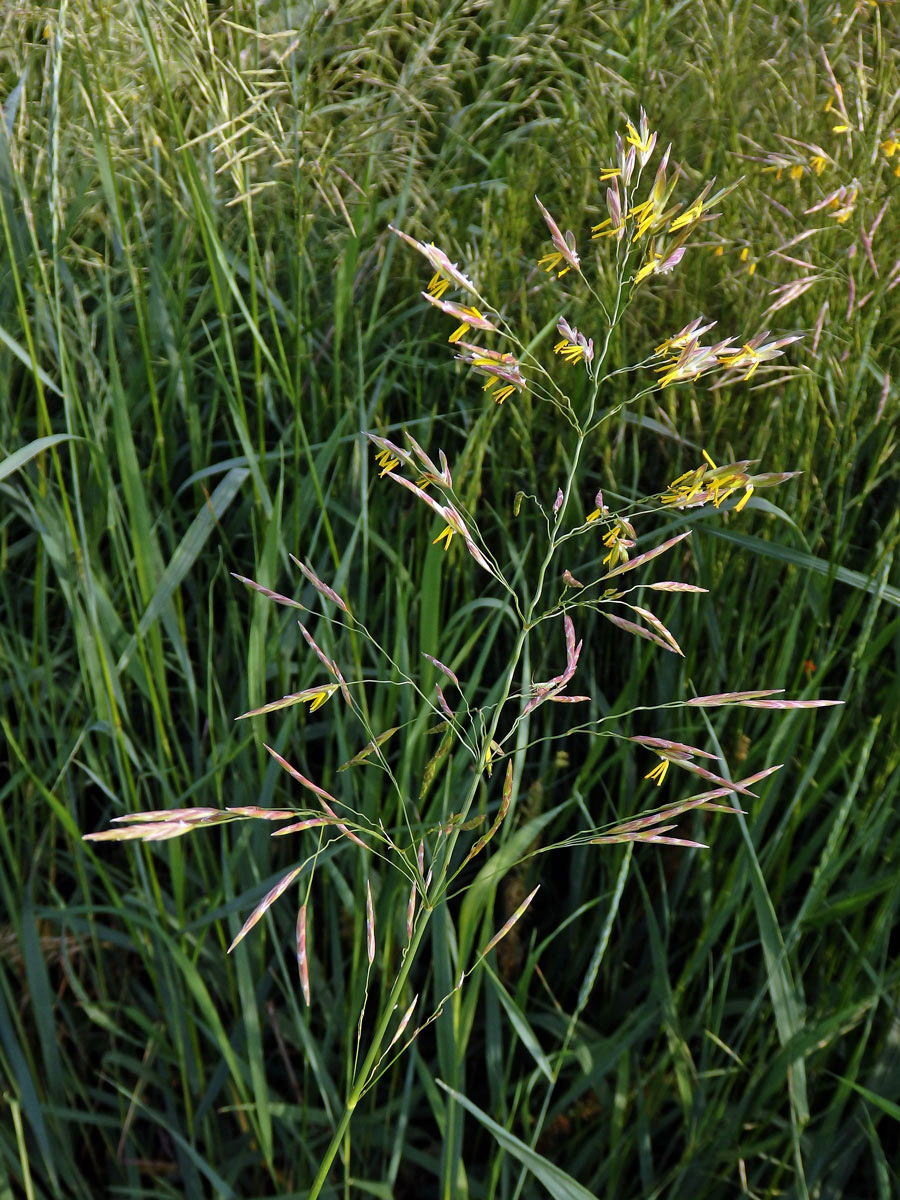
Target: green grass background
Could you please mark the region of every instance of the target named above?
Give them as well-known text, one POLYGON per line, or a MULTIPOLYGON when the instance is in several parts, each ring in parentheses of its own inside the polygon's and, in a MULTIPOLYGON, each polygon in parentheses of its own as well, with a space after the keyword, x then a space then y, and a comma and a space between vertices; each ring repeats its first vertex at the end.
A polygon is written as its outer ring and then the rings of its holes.
MULTIPOLYGON (((456 665, 485 696, 503 666, 509 615, 464 553, 431 548, 435 520, 376 475, 361 429, 444 447, 498 554, 527 556, 539 522, 512 507, 517 489, 552 497, 567 459, 565 428, 526 394, 495 409, 446 353, 446 321, 419 301, 428 266, 386 231, 389 221, 444 247, 530 336, 557 318, 565 290, 534 267, 547 245, 533 193, 583 240, 604 207, 596 173, 611 157, 612 134, 643 105, 684 171, 683 198, 708 178, 742 182, 672 276, 643 288, 613 349, 613 363, 631 363, 702 311, 726 333, 804 331, 779 370, 723 390, 688 385, 651 396, 605 427, 585 458, 584 506, 602 486, 611 502, 658 490, 709 449, 716 459, 760 458, 763 470, 804 472, 735 518, 704 514, 665 572, 712 590, 657 606, 686 652, 683 663, 609 629, 587 627, 579 677, 597 716, 733 688, 784 687, 794 697, 844 699, 843 708, 785 714, 743 710, 623 718, 622 730, 700 741, 746 775, 783 761, 742 818, 697 816, 687 825, 709 851, 583 847, 518 862, 520 853, 657 802, 642 754, 564 733, 568 710, 534 726, 518 802, 486 871, 433 920, 428 959, 413 975, 428 1013, 451 988, 474 943, 483 944, 538 882, 542 891, 489 970, 479 971, 362 1099, 325 1195, 395 1197, 857 1197, 899 1196, 898 783, 900 776, 900 494, 897 483, 899 160, 882 146, 900 128, 897 9, 888 3, 467 3, 73 1, 0 10, 0 1039, 0 1197, 304 1197, 341 1111, 365 992, 365 880, 373 885, 378 946, 362 1033, 397 971, 409 888, 399 875, 347 848, 321 856, 310 900, 311 1008, 302 1005, 292 947, 295 907, 283 900, 229 958, 224 951, 254 903, 310 846, 238 824, 158 846, 84 844, 79 836, 139 808, 298 802, 262 741, 324 780, 366 740, 335 704, 235 724, 238 713, 321 680, 290 613, 235 583, 232 570, 317 606, 287 555, 298 554, 344 593, 402 670, 420 671, 422 649, 456 665), (859 199, 846 224, 805 209, 855 181, 859 199), (840 85, 853 130, 835 134, 830 70, 840 85), (829 156, 821 177, 807 168, 812 144, 829 156), (775 310, 794 280, 808 288, 775 310)), ((409 689, 371 685, 365 691, 373 730, 415 720, 409 689)), ((313 625, 354 678, 392 676, 359 640, 313 625)), ((413 792, 435 743, 423 734, 391 743, 397 777, 413 792)), ((371 819, 396 820, 382 777, 366 768, 354 775, 354 804, 371 819)), ((529 667, 538 679, 559 660, 552 629, 529 667)), ((448 772, 436 803, 453 806, 448 772)))

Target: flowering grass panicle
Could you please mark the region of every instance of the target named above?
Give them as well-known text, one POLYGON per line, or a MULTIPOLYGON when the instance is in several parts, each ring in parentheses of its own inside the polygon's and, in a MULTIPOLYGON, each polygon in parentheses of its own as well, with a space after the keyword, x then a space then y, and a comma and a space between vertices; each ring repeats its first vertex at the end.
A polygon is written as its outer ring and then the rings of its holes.
MULTIPOLYGON (((534 742, 577 730, 615 745, 625 741, 653 759, 644 773, 648 796, 691 775, 711 787, 623 821, 592 826, 564 838, 559 845, 638 843, 702 847, 678 834, 677 821, 688 812, 734 813, 729 797, 748 797, 776 766, 735 783, 719 750, 687 744, 645 727, 650 709, 613 716, 596 702, 597 685, 583 670, 584 644, 602 615, 608 636, 643 639, 665 653, 683 656, 678 641, 645 599, 645 593, 697 593, 705 589, 681 579, 655 579, 656 560, 690 536, 690 527, 666 538, 656 531, 673 516, 709 504, 729 518, 749 519, 757 489, 774 487, 795 475, 792 470, 753 473, 749 459, 718 465, 705 449, 702 462, 652 493, 610 503, 586 481, 586 448, 624 407, 605 403, 614 347, 629 305, 644 289, 664 286, 731 190, 708 183, 687 202, 677 198, 679 171, 670 168, 671 146, 652 165, 658 139, 643 109, 615 138, 614 163, 600 170, 608 216, 590 229, 590 258, 537 199, 551 247, 536 259, 552 288, 565 276, 579 310, 559 313, 556 341, 527 340, 443 249, 390 227, 429 264, 423 299, 449 321, 447 337, 457 361, 479 378, 484 400, 512 406, 526 392, 559 415, 567 469, 545 497, 518 492, 514 512, 526 501, 540 512, 543 543, 511 563, 488 513, 469 511, 443 450, 424 449, 409 432, 394 440, 369 432, 380 486, 397 485, 432 524, 423 553, 462 551, 480 570, 481 587, 509 614, 511 634, 496 682, 490 689, 469 681, 465 654, 451 658, 435 645, 421 672, 397 662, 340 593, 305 563, 295 559, 306 592, 296 600, 238 576, 245 585, 278 603, 308 612, 307 602, 318 601, 325 644, 301 621, 302 636, 320 678, 312 685, 244 713, 246 720, 304 704, 310 715, 342 703, 359 727, 360 748, 330 777, 310 779, 272 748, 267 751, 299 788, 290 807, 181 810, 140 814, 93 838, 161 840, 234 820, 260 819, 281 825, 272 834, 297 838, 298 861, 257 904, 232 942, 232 950, 294 884, 300 888, 295 936, 300 986, 307 1005, 317 997, 311 946, 316 934, 308 903, 313 878, 325 849, 362 855, 365 874, 365 953, 370 971, 388 930, 377 931, 378 907, 372 885, 374 863, 401 871, 409 885, 404 944, 397 971, 363 1044, 361 1013, 346 1104, 309 1196, 318 1197, 358 1101, 401 1036, 408 1046, 437 1015, 448 997, 411 1027, 417 1000, 410 978, 432 915, 464 883, 461 871, 504 840, 534 742), (401 727, 371 728, 367 691, 400 682, 419 704, 417 718, 401 727), (377 770, 400 815, 391 825, 366 815, 355 799, 370 770, 377 770), (350 672, 337 650, 345 638, 363 644, 392 671, 391 684, 350 672), (421 739, 427 760, 416 793, 394 773, 395 749, 402 736, 421 739), (523 681, 523 664, 547 657, 553 664, 549 679, 523 681), (550 704, 574 705, 567 730, 547 717, 550 704), (584 372, 588 383, 574 396, 567 391, 572 367, 584 372), (432 787, 441 771, 447 786, 432 787)), ((704 343, 715 322, 696 316, 626 369, 633 377, 632 403, 653 392, 714 375, 720 380, 748 380, 783 353, 800 335, 751 332, 704 343)), ((671 722, 673 711, 730 706, 782 708, 820 706, 831 701, 779 699, 770 689, 747 689, 743 679, 738 690, 703 697, 673 696, 655 720, 671 722)), ((530 893, 475 956, 461 963, 455 991, 518 922, 534 898, 530 893)), ((418 550, 409 546, 410 570, 421 570, 418 550)))

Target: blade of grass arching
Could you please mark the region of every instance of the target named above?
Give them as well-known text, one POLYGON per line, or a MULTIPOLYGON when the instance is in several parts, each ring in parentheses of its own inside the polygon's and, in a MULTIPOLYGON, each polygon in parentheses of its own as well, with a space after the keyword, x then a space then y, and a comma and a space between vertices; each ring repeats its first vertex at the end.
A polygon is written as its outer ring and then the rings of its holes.
MULTIPOLYGON (((414 1043, 411 1052, 420 1086, 422 1095, 427 1105, 439 1137, 443 1141, 446 1125, 446 1102, 436 1082, 433 1060, 424 1058, 418 1043, 414 1043)), ((436 1162, 434 1176, 439 1175, 436 1162)))
POLYGON ((839 1075, 838 1079, 847 1086, 857 1092, 877 1108, 896 1121, 900 1122, 900 1105, 851 1080, 839 1075))
POLYGON ((392 1188, 387 1184, 383 1183, 379 1183, 373 1180, 363 1179, 355 1177, 353 1181, 354 1188, 365 1194, 376 1197, 376 1200, 394 1200, 394 1193, 392 1188))
MULTIPOLYGON (((197 1172, 206 1179, 214 1190, 213 1194, 223 1200, 239 1200, 239 1196, 212 1164, 203 1157, 201 1153, 173 1124, 168 1115, 153 1109, 139 1100, 135 1101, 131 1093, 120 1087, 119 1090, 129 1103, 136 1103, 136 1107, 147 1117, 152 1120, 153 1126, 158 1128, 176 1144, 178 1151, 197 1172)), ((196 1188, 191 1188, 185 1200, 190 1200, 201 1195, 196 1188)))
POLYGON ((52 812, 54 819, 58 820, 72 842, 77 843, 81 832, 74 817, 67 806, 48 788, 39 775, 25 750, 19 742, 11 726, 5 716, 0 716, 0 728, 3 732, 6 743, 28 778, 30 787, 41 796, 47 807, 48 812, 52 812))
POLYGON ((511 996, 489 964, 486 964, 486 975, 516 1035, 533 1059, 538 1069, 552 1085, 554 1081, 554 1074, 549 1060, 543 1050, 533 1028, 529 1023, 523 1011, 511 996))
POLYGON ((4 327, 0 324, 0 341, 29 371, 34 370, 46 390, 53 392, 57 397, 62 395, 61 390, 46 371, 42 367, 33 365, 27 351, 17 340, 12 337, 4 327))
MULTIPOLYGON (((802 999, 793 980, 782 935, 745 816, 737 807, 734 815, 739 824, 747 856, 746 864, 759 934, 766 966, 766 978, 780 1043, 784 1046, 801 1032, 804 1024, 802 999)), ((795 1135, 795 1147, 799 1147, 800 1134, 809 1121, 809 1106, 804 1060, 799 1057, 788 1065, 788 1084, 791 1097, 792 1123, 795 1135)), ((700 709, 713 748, 718 756, 722 778, 729 778, 725 756, 706 711, 700 709)), ((802 1169, 798 1169, 797 1180, 801 1196, 806 1193, 802 1169)))
POLYGON ((760 538, 709 525, 699 526, 704 533, 716 538, 734 543, 749 552, 790 564, 817 574, 832 577, 840 582, 869 593, 876 593, 893 605, 900 606, 900 589, 887 584, 881 585, 870 576, 830 563, 825 559, 760 538))
POLYGON ((504 1150, 529 1170, 548 1191, 555 1200, 598 1200, 594 1195, 565 1172, 494 1121, 464 1095, 450 1088, 439 1079, 438 1085, 481 1124, 504 1150))
POLYGON ((25 464, 51 447, 63 441, 80 440, 77 435, 69 434, 56 434, 36 439, 12 453, 0 462, 0 481, 22 468, 25 464))
MULTIPOLYGON (((865 687, 865 679, 871 665, 865 652, 873 633, 881 600, 886 598, 887 580, 893 565, 895 550, 884 554, 877 578, 873 575, 865 592, 872 597, 852 651, 849 669, 838 698, 848 702, 854 693, 862 694, 865 687)), ((823 763, 834 757, 832 747, 846 721, 844 708, 836 707, 830 715, 806 764, 796 792, 797 797, 804 795, 807 786, 815 779, 823 763)), ((771 742, 771 753, 775 756, 781 755, 781 741, 789 735, 791 721, 782 721, 771 742)), ((793 804, 790 804, 781 819, 775 841, 780 843, 781 835, 792 818, 793 804)))
POLYGON ((137 639, 146 635, 147 630, 159 617, 171 599, 173 593, 191 569, 218 522, 232 502, 250 473, 246 466, 229 470, 198 514, 174 551, 140 620, 137 634, 132 636, 116 663, 117 671, 123 672, 137 648, 137 639))

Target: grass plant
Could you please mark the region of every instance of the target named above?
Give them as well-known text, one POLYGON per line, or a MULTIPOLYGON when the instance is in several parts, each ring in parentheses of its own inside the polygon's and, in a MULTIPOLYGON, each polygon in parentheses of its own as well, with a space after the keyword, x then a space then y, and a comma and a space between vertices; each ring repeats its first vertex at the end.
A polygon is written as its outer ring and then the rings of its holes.
MULTIPOLYGON (((761 458, 767 470, 804 472, 729 519, 673 510, 665 541, 695 517, 675 574, 712 592, 672 597, 656 609, 685 660, 611 630, 588 635, 577 666, 603 715, 758 683, 846 703, 823 714, 682 710, 665 735, 721 753, 746 777, 782 760, 741 819, 693 823, 689 835, 712 849, 584 846, 523 858, 602 820, 626 820, 658 796, 635 749, 536 727, 512 815, 423 938, 431 963, 418 984, 433 1006, 539 882, 541 893, 483 969, 361 1099, 323 1194, 682 1196, 891 1196, 899 1189, 892 1146, 900 1086, 896 1046, 898 602, 896 219, 897 21, 891 5, 499 6, 353 3, 296 10, 260 3, 91 5, 8 6, 0 16, 0 214, 0 722, 3 732, 0 1195, 306 1196, 342 1115, 368 980, 363 1046, 391 991, 409 903, 409 882, 332 845, 322 851, 307 915, 312 1007, 298 985, 293 914, 277 904, 229 957, 224 953, 246 916, 296 861, 285 842, 249 821, 157 846, 91 847, 79 835, 140 809, 289 805, 289 783, 262 740, 309 778, 326 779, 361 748, 357 728, 334 699, 315 712, 266 715, 264 736, 236 715, 322 682, 293 612, 234 584, 230 571, 308 604, 291 552, 338 591, 388 649, 398 682, 440 643, 443 662, 466 662, 468 685, 485 694, 504 659, 510 621, 464 554, 432 548, 433 516, 374 472, 361 429, 401 445, 400 420, 424 447, 444 446, 469 508, 509 526, 520 480, 564 479, 571 464, 556 414, 524 394, 494 407, 436 346, 448 333, 417 299, 419 270, 387 225, 445 246, 504 307, 526 345, 555 329, 560 295, 535 262, 548 248, 533 221, 535 191, 563 229, 602 220, 598 150, 642 103, 677 150, 685 193, 742 182, 672 275, 645 282, 611 353, 617 369, 701 311, 722 330, 804 330, 787 371, 709 389, 706 380, 649 394, 584 450, 585 496, 625 506, 704 461, 761 458), (367 958, 367 875, 378 940, 367 958)), ((365 716, 374 732, 417 719, 407 692, 371 687, 365 716)), ((357 637, 333 645, 321 620, 311 631, 328 656, 347 652, 354 679, 383 669, 357 637)), ((361 767, 360 811, 390 827, 397 810, 377 773, 361 767)), ((417 792, 428 758, 420 738, 391 766, 406 795, 417 792)), ((563 638, 549 637, 521 677, 551 678, 563 638)), ((523 504, 507 554, 540 536, 540 516, 523 504)), ((445 761, 431 786, 442 803, 452 777, 445 761)))

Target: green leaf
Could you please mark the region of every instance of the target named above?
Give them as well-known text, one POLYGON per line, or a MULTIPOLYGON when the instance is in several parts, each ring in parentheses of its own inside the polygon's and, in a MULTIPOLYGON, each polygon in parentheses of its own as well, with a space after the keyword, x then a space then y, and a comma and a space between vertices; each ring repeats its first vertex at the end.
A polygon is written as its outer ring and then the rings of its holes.
POLYGON ((697 527, 714 537, 734 543, 751 552, 821 575, 828 576, 857 589, 878 595, 900 608, 900 589, 853 570, 833 564, 822 558, 760 538, 708 525, 697 527))
POLYGON ((57 434, 36 439, 16 451, 0 462, 0 481, 17 471, 27 462, 49 448, 63 441, 70 440, 81 440, 74 435, 64 434, 57 434))
POLYGON ((485 863, 468 888, 461 906, 458 924, 459 932, 459 960, 460 970, 465 967, 482 915, 493 901, 494 896, 501 880, 513 866, 524 858, 544 827, 556 818, 566 806, 566 803, 537 816, 516 831, 485 863))
POLYGON ((478 1120, 494 1137, 498 1144, 532 1173, 544 1186, 555 1200, 597 1200, 596 1196, 561 1169, 538 1153, 497 1123, 464 1096, 446 1086, 442 1081, 438 1080, 438 1085, 445 1091, 462 1107, 478 1120))
POLYGON ((517 1035, 534 1060, 540 1070, 553 1086, 555 1081, 551 1065, 527 1019, 490 966, 486 964, 489 979, 517 1035))
MULTIPOLYGON (((20 362, 30 370, 34 369, 31 357, 26 349, 7 332, 4 328, 0 325, 0 342, 7 347, 20 362)), ((38 366, 36 372, 43 385, 58 396, 62 395, 60 388, 47 373, 44 369, 38 366)), ((59 440, 70 435, 56 435, 53 440, 59 440)))
POLYGON ((900 1122, 900 1105, 895 1103, 863 1086, 858 1084, 843 1076, 839 1075, 835 1077, 857 1092, 887 1115, 900 1122))
MULTIPOLYGON (((173 554, 139 623, 139 633, 142 638, 167 606, 175 590, 189 572, 220 518, 230 505, 249 474, 248 468, 232 468, 227 474, 200 510, 173 554)), ((137 648, 137 634, 130 639, 117 664, 117 671, 123 672, 137 648)))

